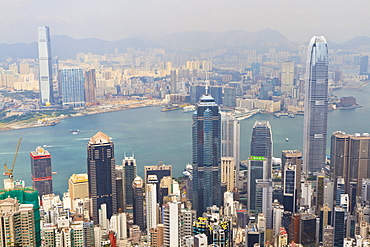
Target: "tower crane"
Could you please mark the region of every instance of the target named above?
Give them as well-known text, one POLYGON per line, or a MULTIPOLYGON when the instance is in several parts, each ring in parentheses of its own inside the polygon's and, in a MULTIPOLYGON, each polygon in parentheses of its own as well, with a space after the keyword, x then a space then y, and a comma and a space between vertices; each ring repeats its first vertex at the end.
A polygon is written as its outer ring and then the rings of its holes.
POLYGON ((22 138, 21 137, 18 141, 18 142, 14 156, 11 168, 10 170, 6 163, 8 162, 5 162, 4 167, 5 173, 4 171, 3 175, 8 176, 9 176, 9 179, 13 180, 13 174, 14 168, 18 154, 19 149, 22 138))

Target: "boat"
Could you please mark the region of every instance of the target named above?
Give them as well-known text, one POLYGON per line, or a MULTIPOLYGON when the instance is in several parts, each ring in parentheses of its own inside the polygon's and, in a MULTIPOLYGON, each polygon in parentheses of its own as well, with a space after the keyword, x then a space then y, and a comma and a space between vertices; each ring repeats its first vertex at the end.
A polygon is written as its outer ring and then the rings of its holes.
POLYGON ((78 130, 74 130, 70 129, 69 132, 73 134, 77 134, 81 131, 77 129, 78 130))
POLYGON ((281 114, 280 113, 276 113, 272 115, 274 115, 274 117, 279 118, 281 117, 281 114))
POLYGON ((289 115, 288 113, 288 117, 293 118, 296 116, 292 113, 290 113, 289 115))
POLYGON ((289 138, 285 138, 285 141, 288 142, 289 142, 289 138))
POLYGON ((184 113, 189 112, 195 111, 196 110, 196 106, 190 105, 192 106, 187 106, 183 107, 183 111, 184 113))

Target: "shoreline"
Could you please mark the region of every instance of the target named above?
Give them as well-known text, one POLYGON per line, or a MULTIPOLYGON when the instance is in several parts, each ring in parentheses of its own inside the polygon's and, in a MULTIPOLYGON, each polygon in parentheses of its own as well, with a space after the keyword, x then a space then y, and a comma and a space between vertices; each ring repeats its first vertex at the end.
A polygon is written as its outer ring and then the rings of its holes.
POLYGON ((22 129, 35 128, 42 127, 53 126, 60 123, 63 119, 86 116, 91 115, 107 113, 111 112, 122 111, 141 108, 160 106, 160 102, 152 102, 152 104, 148 104, 148 102, 143 102, 144 105, 139 104, 135 105, 135 104, 127 106, 123 106, 115 108, 99 108, 94 108, 86 108, 79 112, 66 116, 61 117, 59 116, 55 118, 51 118, 47 120, 48 122, 43 124, 35 123, 36 122, 28 123, 20 122, 16 123, 8 124, 3 127, 0 127, 0 132, 7 131, 18 130, 22 129), (87 111, 86 113, 86 109, 93 109, 96 111, 87 111))

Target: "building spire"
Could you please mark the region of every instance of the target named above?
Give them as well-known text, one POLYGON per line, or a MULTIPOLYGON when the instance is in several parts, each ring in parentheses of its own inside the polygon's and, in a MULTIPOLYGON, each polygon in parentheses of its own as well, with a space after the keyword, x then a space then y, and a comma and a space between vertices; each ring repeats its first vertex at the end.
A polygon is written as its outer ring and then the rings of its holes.
POLYGON ((205 88, 205 95, 208 95, 208 72, 206 72, 206 76, 205 85, 206 83, 205 88))

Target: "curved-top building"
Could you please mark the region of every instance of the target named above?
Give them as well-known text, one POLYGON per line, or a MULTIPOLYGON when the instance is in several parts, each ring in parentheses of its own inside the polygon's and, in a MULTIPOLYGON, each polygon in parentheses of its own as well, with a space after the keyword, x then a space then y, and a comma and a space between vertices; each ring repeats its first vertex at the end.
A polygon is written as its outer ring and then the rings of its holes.
POLYGON ((327 127, 328 99, 328 49, 326 39, 322 36, 314 36, 311 40, 308 49, 306 72, 305 95, 304 133, 303 142, 304 172, 316 172, 325 166, 326 149, 327 127))

